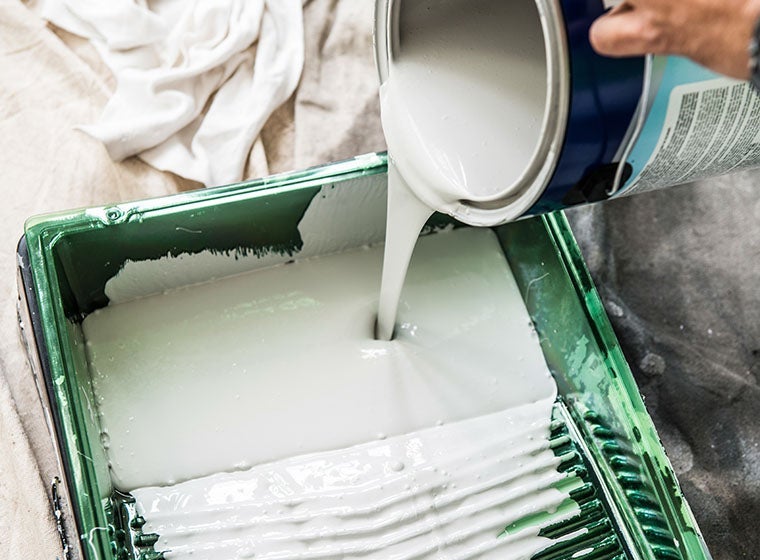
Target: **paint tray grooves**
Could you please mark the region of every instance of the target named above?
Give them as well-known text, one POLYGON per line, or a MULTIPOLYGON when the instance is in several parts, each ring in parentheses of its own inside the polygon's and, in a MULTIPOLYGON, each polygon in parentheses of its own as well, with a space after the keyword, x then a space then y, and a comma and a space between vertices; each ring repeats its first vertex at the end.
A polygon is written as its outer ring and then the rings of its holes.
POLYGON ((639 525, 640 531, 655 558, 667 560, 680 560, 684 557, 677 547, 677 540, 660 505, 660 501, 652 485, 645 476, 641 457, 633 450, 625 437, 606 424, 594 411, 586 411, 583 417, 587 430, 604 456, 605 461, 614 473, 618 484, 623 491, 625 498, 639 525))
MULTIPOLYGON (((620 527, 614 506, 608 502, 609 493, 605 492, 588 456, 588 448, 579 440, 580 432, 568 424, 570 416, 563 402, 558 402, 555 406, 550 438, 550 447, 559 461, 557 470, 568 476, 555 483, 569 491, 570 499, 554 512, 543 518, 539 535, 554 541, 550 546, 533 556, 534 560, 636 560, 640 557, 630 551, 638 549, 626 542, 628 531, 620 527), (568 515, 573 509, 578 512, 568 515)), ((666 560, 681 560, 682 556, 672 544, 673 538, 664 515, 657 507, 653 490, 642 476, 635 456, 621 437, 601 423, 593 413, 586 413, 586 431, 592 433, 612 468, 618 482, 624 489, 654 558, 666 560)), ((154 533, 144 532, 145 520, 137 514, 133 498, 118 494, 112 498, 117 513, 116 535, 123 545, 117 556, 120 560, 161 560, 164 553, 153 549, 160 536, 154 533)), ((503 534, 509 534, 512 527, 506 527, 503 534)))
POLYGON ((566 473, 582 483, 570 492, 570 497, 577 505, 580 511, 574 516, 557 522, 544 525, 539 534, 556 542, 534 556, 532 560, 562 560, 566 559, 599 560, 623 560, 629 558, 626 554, 612 516, 607 505, 603 499, 603 493, 596 487, 590 466, 584 457, 583 448, 575 439, 576 431, 568 429, 566 421, 569 417, 563 404, 559 402, 555 407, 550 439, 551 446, 555 454, 562 459, 558 467, 559 471, 566 473))
POLYGON ((580 512, 572 518, 544 526, 539 534, 558 541, 533 557, 534 560, 563 560, 568 559, 606 560, 639 559, 641 549, 648 549, 652 558, 664 560, 684 560, 676 545, 676 540, 660 507, 653 487, 644 476, 640 460, 623 437, 608 426, 592 411, 585 411, 583 432, 589 434, 593 444, 601 451, 632 511, 638 524, 635 531, 641 537, 633 544, 630 528, 622 526, 621 516, 616 512, 622 504, 611 504, 599 473, 592 467, 594 463, 587 446, 581 439, 581 431, 573 428, 570 412, 560 400, 555 406, 551 441, 562 443, 552 447, 555 454, 564 459, 557 468, 561 471, 574 474, 584 482, 570 494, 580 508, 580 512))

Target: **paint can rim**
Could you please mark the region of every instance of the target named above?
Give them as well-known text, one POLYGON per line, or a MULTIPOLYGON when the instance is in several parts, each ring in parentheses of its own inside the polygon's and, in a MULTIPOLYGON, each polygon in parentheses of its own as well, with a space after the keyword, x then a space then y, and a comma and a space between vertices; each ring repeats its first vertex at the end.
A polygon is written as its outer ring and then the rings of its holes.
MULTIPOLYGON (((532 155, 515 182, 495 194, 451 202, 435 195, 435 189, 426 189, 425 193, 414 191, 426 204, 471 225, 492 226, 511 221, 523 215, 540 198, 553 176, 559 161, 564 143, 571 105, 571 80, 570 57, 560 0, 534 0, 541 26, 546 57, 546 98, 539 135, 532 155)), ((390 73, 390 64, 399 41, 400 17, 399 6, 402 0, 377 0, 375 6, 375 27, 374 42, 376 63, 381 85, 387 81, 390 73)), ((393 157, 393 147, 389 146, 390 157, 393 157)), ((405 175, 403 168, 400 174, 405 175)))

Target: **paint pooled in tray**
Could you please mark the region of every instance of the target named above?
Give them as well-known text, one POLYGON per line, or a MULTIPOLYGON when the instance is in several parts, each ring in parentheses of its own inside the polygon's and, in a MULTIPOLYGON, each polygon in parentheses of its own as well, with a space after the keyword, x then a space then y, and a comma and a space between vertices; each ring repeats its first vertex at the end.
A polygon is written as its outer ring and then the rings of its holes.
POLYGON ((372 339, 382 258, 382 245, 311 258, 111 306, 87 317, 83 324, 99 416, 115 486, 134 495, 151 529, 161 535, 157 550, 169 550, 165 558, 181 558, 181 550, 200 550, 210 558, 239 558, 251 551, 262 558, 354 556, 374 548, 378 559, 393 547, 399 558, 426 557, 477 557, 526 558, 549 543, 532 530, 501 536, 505 527, 537 512, 554 512, 569 496, 551 486, 561 478, 548 444, 551 409, 557 392, 518 290, 496 236, 489 230, 461 229, 421 237, 402 293, 397 338, 389 343, 372 339))

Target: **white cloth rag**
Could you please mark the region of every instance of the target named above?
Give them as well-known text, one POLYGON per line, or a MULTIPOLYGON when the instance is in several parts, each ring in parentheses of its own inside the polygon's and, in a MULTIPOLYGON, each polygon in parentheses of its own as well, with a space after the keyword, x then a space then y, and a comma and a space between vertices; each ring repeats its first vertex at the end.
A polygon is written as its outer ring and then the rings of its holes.
POLYGON ((81 126, 82 130, 103 142, 112 158, 118 161, 135 154, 154 167, 212 186, 241 181, 252 145, 272 112, 292 95, 300 79, 304 58, 302 0, 58 0, 37 0, 36 9, 41 16, 60 28, 90 40, 116 78, 116 88, 97 124, 81 126))

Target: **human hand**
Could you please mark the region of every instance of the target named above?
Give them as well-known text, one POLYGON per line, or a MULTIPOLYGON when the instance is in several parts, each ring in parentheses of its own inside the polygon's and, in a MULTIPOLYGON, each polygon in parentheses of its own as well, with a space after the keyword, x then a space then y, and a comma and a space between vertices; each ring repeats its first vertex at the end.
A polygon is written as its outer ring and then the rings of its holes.
POLYGON ((668 54, 684 56, 721 74, 740 79, 748 79, 750 75, 749 47, 760 13, 760 0, 626 0, 596 21, 590 30, 590 41, 599 54, 617 57, 651 54, 668 54))

